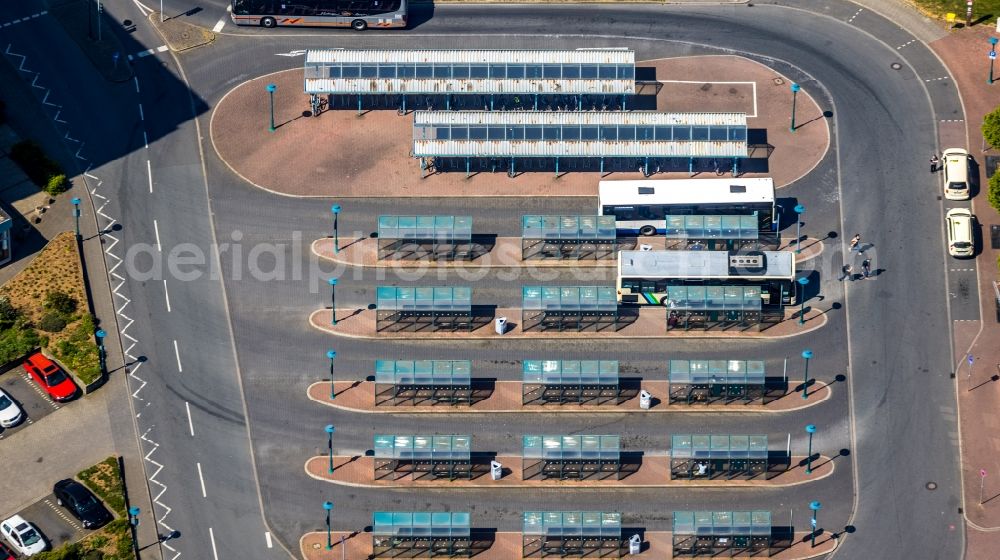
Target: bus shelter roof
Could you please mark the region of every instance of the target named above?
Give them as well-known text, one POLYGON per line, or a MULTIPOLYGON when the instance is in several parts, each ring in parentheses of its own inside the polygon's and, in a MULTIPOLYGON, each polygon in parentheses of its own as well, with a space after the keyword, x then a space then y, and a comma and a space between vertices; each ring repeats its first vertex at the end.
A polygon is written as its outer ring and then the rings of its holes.
POLYGON ((682 434, 671 436, 671 446, 670 453, 672 458, 715 459, 755 459, 768 457, 768 439, 766 435, 701 435, 682 434))
POLYGON ((604 385, 619 384, 619 362, 607 360, 524 360, 522 364, 523 374, 523 382, 547 385, 560 385, 564 384, 579 385, 604 385))
POLYGON ((376 305, 378 310, 417 311, 450 311, 471 312, 471 287, 411 287, 377 286, 376 291, 376 305))
POLYGON ((375 384, 447 386, 469 386, 471 382, 471 360, 422 360, 418 361, 408 360, 375 360, 375 384))
POLYGON ((673 516, 673 535, 694 536, 727 536, 770 535, 772 527, 771 520, 771 512, 767 511, 674 511, 673 516))
POLYGON ((522 309, 529 310, 570 311, 616 311, 618 304, 614 288, 610 287, 594 286, 575 287, 569 286, 522 286, 522 309))
POLYGON ((761 290, 760 286, 738 286, 726 285, 712 286, 680 286, 667 286, 667 297, 664 303, 669 309, 676 310, 699 311, 758 311, 762 309, 761 290))
POLYGON ((666 230, 665 237, 669 239, 725 239, 756 240, 759 236, 758 218, 754 215, 667 215, 666 220, 666 230))
POLYGON ((471 216, 405 216, 383 215, 378 217, 377 228, 378 239, 410 240, 424 240, 470 242, 472 234, 473 220, 471 216))
POLYGON ((570 536, 593 537, 621 537, 621 513, 613 512, 583 511, 562 512, 542 511, 525 511, 523 515, 522 531, 523 535, 542 535, 551 537, 570 536))
POLYGON ((568 460, 620 460, 620 436, 614 435, 524 435, 522 439, 522 457, 528 459, 568 460))
POLYGON ((642 111, 520 111, 504 112, 482 111, 455 111, 449 112, 417 111, 414 116, 413 133, 413 157, 748 157, 746 113, 665 113, 642 111))
POLYGON ((522 239, 529 239, 573 241, 584 240, 614 241, 617 237, 615 216, 567 215, 563 216, 549 215, 523 215, 522 220, 522 239))
POLYGON ((410 538, 439 537, 443 538, 452 537, 469 537, 471 532, 469 512, 409 512, 394 511, 396 512, 373 512, 372 534, 380 536, 388 536, 410 538))
POLYGON ((706 384, 710 385, 719 384, 764 384, 766 375, 765 364, 764 360, 670 360, 668 364, 668 380, 672 383, 706 384))
POLYGON ((304 68, 304 92, 311 94, 635 94, 635 52, 628 49, 530 50, 386 50, 364 49, 307 50, 304 68))
POLYGON ((463 461, 469 462, 471 454, 471 436, 467 435, 397 435, 375 434, 374 439, 374 458, 409 460, 463 461))

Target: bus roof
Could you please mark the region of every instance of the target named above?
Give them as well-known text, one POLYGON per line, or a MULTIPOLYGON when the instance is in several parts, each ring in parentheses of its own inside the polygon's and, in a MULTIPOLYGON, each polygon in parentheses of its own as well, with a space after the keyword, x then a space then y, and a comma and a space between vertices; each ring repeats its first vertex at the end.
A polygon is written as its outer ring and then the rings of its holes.
POLYGON ((625 206, 640 204, 687 204, 710 203, 774 203, 774 187, 772 178, 728 178, 724 179, 642 180, 600 181, 599 186, 600 205, 625 206))
POLYGON ((654 279, 659 278, 722 279, 736 277, 750 277, 776 279, 791 279, 794 275, 794 253, 790 251, 764 251, 751 253, 731 254, 727 251, 620 251, 618 273, 620 277, 645 278, 654 279), (749 263, 756 257, 762 257, 762 263, 749 263))

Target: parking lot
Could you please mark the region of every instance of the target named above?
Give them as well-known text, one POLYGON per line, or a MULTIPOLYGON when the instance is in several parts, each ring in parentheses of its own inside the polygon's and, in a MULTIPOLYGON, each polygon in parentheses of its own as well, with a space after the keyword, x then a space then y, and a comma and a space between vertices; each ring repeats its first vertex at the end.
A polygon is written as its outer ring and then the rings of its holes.
POLYGON ((92 531, 84 529, 80 523, 70 515, 66 509, 57 505, 55 496, 50 494, 43 497, 19 511, 6 514, 5 518, 16 513, 36 526, 50 544, 52 549, 56 548, 68 542, 75 542, 89 535, 92 531))
POLYGON ((27 418, 15 427, 4 429, 0 428, 0 440, 18 431, 23 429, 63 406, 52 401, 29 375, 20 366, 0 376, 0 387, 25 411, 27 418))

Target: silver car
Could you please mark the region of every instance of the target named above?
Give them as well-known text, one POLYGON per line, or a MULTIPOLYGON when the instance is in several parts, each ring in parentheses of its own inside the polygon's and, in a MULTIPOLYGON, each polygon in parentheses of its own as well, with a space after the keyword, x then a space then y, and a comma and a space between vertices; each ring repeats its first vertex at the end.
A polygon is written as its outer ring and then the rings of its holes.
POLYGON ((18 425, 24 418, 24 412, 7 393, 0 389, 0 427, 4 428, 8 428, 18 425))

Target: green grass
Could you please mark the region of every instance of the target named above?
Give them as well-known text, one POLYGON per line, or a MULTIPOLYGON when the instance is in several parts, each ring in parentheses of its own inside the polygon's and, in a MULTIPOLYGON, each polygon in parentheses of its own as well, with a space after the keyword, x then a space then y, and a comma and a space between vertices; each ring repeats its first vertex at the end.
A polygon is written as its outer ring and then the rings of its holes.
MULTIPOLYGON (((929 15, 944 20, 947 13, 956 13, 956 21, 964 23, 966 11, 966 0, 911 0, 917 5, 926 11, 929 15)), ((985 16, 990 16, 986 24, 992 23, 995 25, 996 18, 1000 16, 1000 0, 975 0, 972 21, 976 21, 985 16)))
POLYGON ((121 518, 126 516, 124 488, 117 457, 112 456, 93 466, 78 473, 77 477, 116 512, 121 518))

